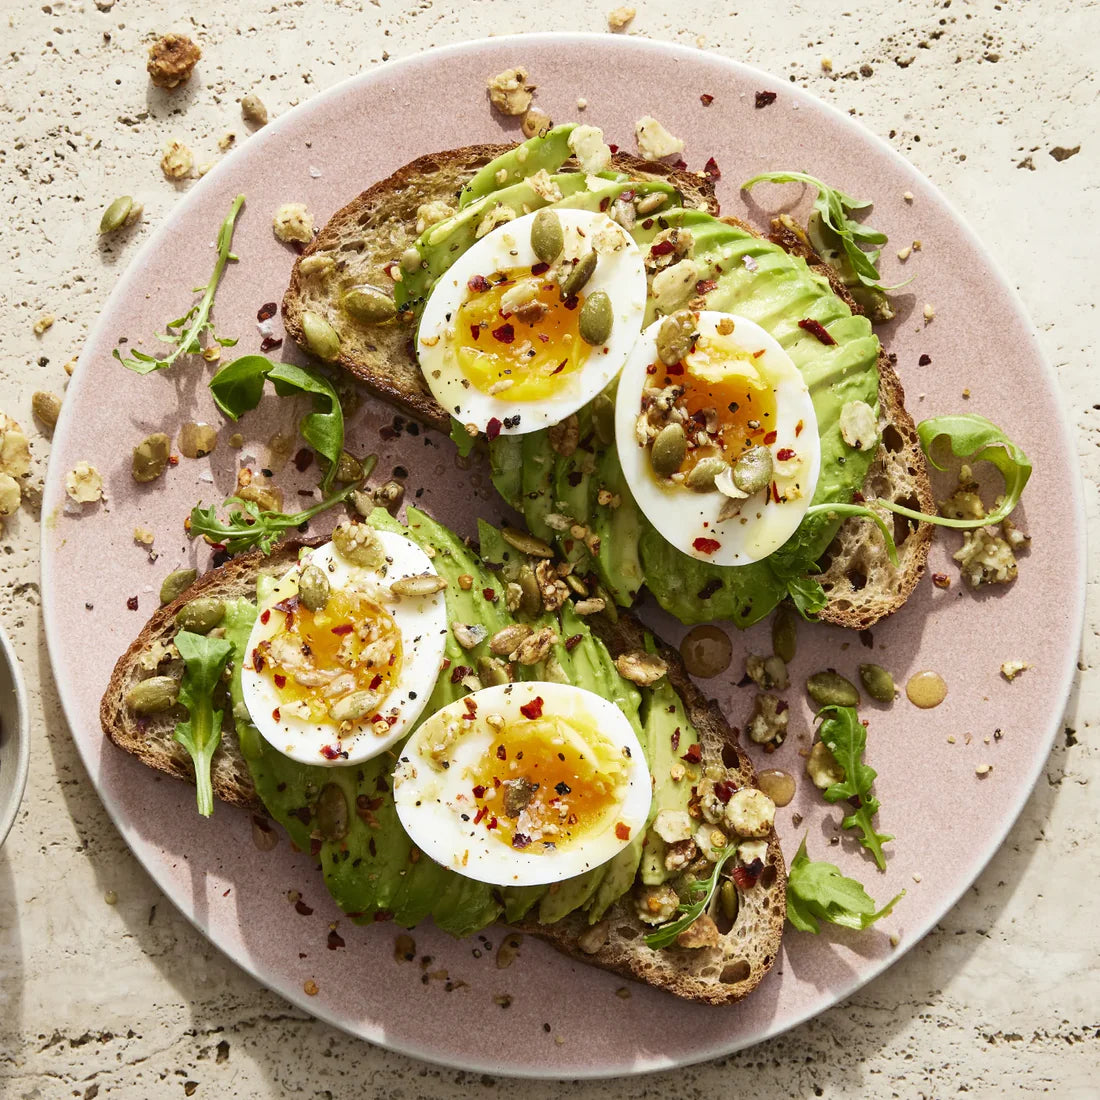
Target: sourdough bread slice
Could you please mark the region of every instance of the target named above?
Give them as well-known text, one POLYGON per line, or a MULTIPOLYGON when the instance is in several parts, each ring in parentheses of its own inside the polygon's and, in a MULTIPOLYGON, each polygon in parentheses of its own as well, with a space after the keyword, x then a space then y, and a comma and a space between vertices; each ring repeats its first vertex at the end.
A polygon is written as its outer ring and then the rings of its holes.
MULTIPOLYGON (((319 312, 338 330, 342 342, 339 363, 374 393, 441 431, 449 431, 450 419, 430 394, 413 354, 411 323, 394 323, 366 328, 349 321, 336 306, 335 288, 360 281, 388 288, 393 260, 417 238, 417 209, 426 202, 451 200, 474 172, 510 147, 483 144, 418 158, 368 189, 332 217, 295 265, 282 307, 287 332, 304 347, 301 319, 304 309, 319 312), (332 256, 334 269, 328 276, 303 276, 302 265, 318 255, 332 256)), ((829 601, 820 619, 852 629, 865 629, 902 606, 924 573, 932 528, 898 521, 884 512, 887 523, 893 522, 900 560, 896 568, 889 562, 881 534, 875 524, 858 518, 845 521, 823 559, 820 579, 829 601)), ((864 483, 865 498, 884 497, 929 513, 936 510, 926 465, 913 420, 904 407, 904 391, 889 356, 879 351, 880 449, 864 483)), ((718 214, 712 184, 703 176, 648 163, 618 152, 614 165, 635 175, 669 179, 682 192, 685 204, 718 214)), ((785 216, 772 222, 769 239, 804 260, 856 314, 863 314, 836 271, 819 257, 794 221, 785 216)), ((757 229, 733 217, 727 221, 759 236, 757 229)))
MULTIPOLYGON (((460 189, 476 171, 512 147, 487 143, 423 156, 361 193, 331 218, 295 263, 282 306, 285 329, 303 348, 307 348, 302 329, 302 313, 307 310, 321 314, 336 330, 342 342, 338 364, 359 379, 369 390, 439 430, 449 432, 450 418, 429 391, 412 351, 412 317, 399 315, 396 322, 367 327, 350 320, 337 305, 340 289, 360 284, 391 288, 393 261, 417 239, 418 208, 432 202, 452 203, 460 189), (328 270, 306 274, 321 256, 334 261, 328 270)), ((648 162, 624 153, 615 153, 611 167, 635 177, 669 181, 683 194, 684 204, 718 214, 712 181, 703 176, 648 162)))
MULTIPOLYGON (((716 1004, 737 1001, 755 988, 777 957, 785 919, 786 876, 780 847, 773 828, 768 838, 764 865, 755 883, 739 888, 739 913, 716 947, 651 949, 644 945, 644 935, 653 929, 639 920, 628 895, 614 906, 606 920, 607 941, 592 953, 584 951, 582 934, 588 930, 587 917, 578 913, 550 926, 527 920, 516 927, 550 941, 558 950, 591 964, 629 976, 688 999, 716 1004)), ((201 595, 229 599, 254 596, 257 577, 262 573, 280 575, 295 563, 300 548, 317 542, 294 540, 282 544, 268 557, 255 550, 207 573, 170 604, 157 611, 117 663, 101 703, 100 718, 106 736, 150 767, 193 782, 193 772, 187 753, 173 739, 174 726, 183 714, 175 710, 145 719, 134 716, 125 701, 130 686, 157 671, 154 662, 175 634, 175 613, 187 602, 201 595)), ((725 776, 739 787, 757 785, 753 768, 716 703, 705 698, 688 675, 677 652, 658 642, 659 651, 669 666, 668 677, 700 735, 704 767, 726 768, 725 776)), ((212 770, 214 793, 223 800, 260 814, 264 812, 227 714, 212 770)), ((644 627, 629 615, 621 615, 616 624, 599 615, 588 620, 613 655, 644 648, 644 627)), ((172 657, 160 665, 160 672, 171 671, 172 657)))

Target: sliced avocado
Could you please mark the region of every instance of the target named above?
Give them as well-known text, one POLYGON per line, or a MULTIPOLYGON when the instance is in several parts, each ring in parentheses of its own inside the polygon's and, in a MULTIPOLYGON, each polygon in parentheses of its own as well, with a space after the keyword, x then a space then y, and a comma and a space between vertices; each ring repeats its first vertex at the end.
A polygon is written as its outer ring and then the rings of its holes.
POLYGON ((637 873, 642 853, 645 833, 638 833, 605 867, 605 873, 593 895, 588 908, 588 922, 594 924, 603 918, 610 906, 632 888, 637 873))
POLYGON ((576 910, 583 908, 591 899, 605 876, 609 864, 605 863, 570 879, 552 884, 539 902, 537 917, 540 924, 553 924, 576 910))
POLYGON ((459 204, 460 209, 483 197, 544 170, 551 174, 556 173, 572 154, 567 140, 575 128, 575 124, 565 124, 553 128, 541 137, 534 137, 501 155, 482 167, 460 191, 459 204))
POLYGON ((596 556, 596 566, 601 582, 618 606, 628 607, 633 604, 646 580, 639 552, 639 543, 643 528, 643 517, 634 500, 619 462, 617 449, 613 446, 604 449, 599 456, 593 482, 597 495, 600 489, 607 490, 619 504, 599 505, 598 496, 590 525, 600 540, 596 556))
POLYGON ((527 526, 531 533, 544 540, 553 541, 555 533, 544 517, 554 511, 552 487, 555 455, 549 445, 545 430, 523 435, 522 454, 522 508, 527 526))
POLYGON ((489 443, 489 452, 492 482, 497 491, 508 505, 517 511, 523 511, 522 494, 522 459, 523 437, 516 435, 501 435, 489 443))
POLYGON ((499 896, 503 905, 503 915, 505 922, 514 923, 524 918, 534 906, 538 904, 549 889, 549 885, 537 885, 520 887, 507 887, 499 889, 499 896))

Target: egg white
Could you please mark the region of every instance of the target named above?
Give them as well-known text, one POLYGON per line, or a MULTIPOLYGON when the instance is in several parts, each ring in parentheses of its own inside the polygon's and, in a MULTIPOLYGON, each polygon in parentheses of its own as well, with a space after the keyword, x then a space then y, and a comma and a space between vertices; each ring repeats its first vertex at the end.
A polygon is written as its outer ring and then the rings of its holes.
POLYGON ((743 501, 739 515, 719 522, 718 516, 728 498, 720 492, 697 493, 682 486, 663 484, 651 467, 648 448, 639 445, 634 434, 649 365, 658 361, 656 339, 661 321, 654 322, 642 333, 620 377, 616 400, 616 444, 622 469, 637 504, 664 539, 689 556, 721 566, 744 565, 763 559, 784 544, 798 528, 813 497, 820 470, 820 445, 815 412, 806 382, 788 355, 770 334, 747 318, 711 311, 699 311, 697 332, 714 335, 722 319, 733 320, 734 332, 721 336, 749 353, 764 352, 752 363, 773 388, 776 401, 776 439, 769 447, 778 472, 775 481, 781 490, 797 482, 799 499, 765 503, 765 490, 743 501), (778 474, 784 465, 775 458, 784 447, 793 450, 801 460, 794 478, 778 474), (694 547, 699 538, 717 540, 720 548, 710 553, 694 547))
POLYGON ((519 682, 482 689, 434 713, 415 731, 402 751, 394 776, 394 800, 400 820, 416 846, 439 863, 467 877, 495 885, 544 885, 573 877, 610 860, 644 829, 651 805, 652 787, 644 752, 627 718, 616 705, 584 689, 552 682, 519 682), (558 714, 595 729, 622 752, 628 769, 619 791, 621 800, 602 831, 590 833, 553 852, 535 852, 512 848, 475 820, 477 808, 467 771, 492 754, 502 738, 484 721, 487 715, 500 715, 507 722, 523 722, 520 707, 541 696, 544 714, 558 714), (460 734, 445 753, 446 768, 433 764, 427 748, 450 721, 460 723, 460 734), (616 837, 616 823, 627 825, 629 838, 616 837), (475 702, 476 716, 470 720, 467 699, 475 702))
POLYGON ((389 584, 400 577, 436 572, 424 550, 397 533, 376 531, 388 558, 384 577, 373 570, 354 565, 342 557, 331 542, 304 553, 300 561, 279 580, 270 596, 258 607, 258 615, 250 635, 242 676, 243 698, 253 723, 272 747, 292 759, 312 765, 349 765, 370 759, 400 740, 423 711, 439 674, 448 628, 444 592, 421 597, 398 597, 389 592, 389 584), (391 614, 400 632, 403 654, 401 668, 390 695, 379 703, 378 714, 397 717, 382 736, 374 731, 369 716, 352 724, 351 732, 341 737, 338 722, 319 722, 287 713, 269 667, 257 672, 252 658, 258 644, 278 633, 285 617, 274 605, 298 592, 298 579, 303 566, 313 563, 325 571, 332 589, 377 585, 375 599, 391 614), (262 621, 264 611, 271 611, 267 624, 262 621))
POLYGON ((560 422, 596 396, 621 370, 640 331, 644 313, 647 290, 644 262, 638 247, 626 232, 604 213, 555 207, 565 234, 565 256, 574 256, 588 250, 601 230, 616 233, 621 245, 616 251, 599 251, 597 268, 582 293, 607 292, 615 318, 607 343, 589 349, 586 363, 573 374, 563 379, 557 393, 543 399, 509 400, 507 390, 495 395, 481 392, 465 378, 453 348, 453 319, 469 294, 467 284, 474 275, 488 276, 499 270, 530 267, 539 262, 529 242, 535 214, 526 215, 497 227, 467 250, 438 280, 425 305, 415 346, 423 374, 436 400, 459 422, 485 432, 491 420, 500 421, 500 434, 525 434, 560 422), (518 423, 503 424, 518 415, 518 423))

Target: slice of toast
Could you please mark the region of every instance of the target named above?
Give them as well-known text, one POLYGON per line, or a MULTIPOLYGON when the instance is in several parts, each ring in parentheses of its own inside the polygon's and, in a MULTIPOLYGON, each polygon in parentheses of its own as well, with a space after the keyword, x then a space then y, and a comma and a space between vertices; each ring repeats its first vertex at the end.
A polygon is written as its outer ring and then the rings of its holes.
MULTIPOLYGON (((685 998, 716 1004, 736 1001, 753 990, 777 957, 785 919, 786 876, 781 850, 773 828, 769 836, 764 866, 755 884, 738 889, 739 909, 735 920, 720 938, 719 947, 649 949, 642 939, 652 928, 638 920, 628 896, 614 905, 607 918, 607 941, 593 953, 585 953, 580 936, 589 928, 582 914, 548 926, 526 921, 516 927, 548 940, 559 950, 597 966, 630 976, 685 998)), ((198 596, 253 597, 259 573, 282 574, 297 560, 299 548, 317 541, 291 540, 280 545, 268 558, 255 550, 206 573, 172 603, 158 610, 118 661, 100 705, 102 729, 112 742, 151 767, 193 782, 192 766, 184 749, 172 739, 178 713, 139 719, 128 708, 124 699, 131 685, 152 673, 140 662, 170 641, 175 632, 174 616, 182 605, 198 596)), ((716 703, 705 698, 687 674, 677 650, 657 643, 669 667, 668 676, 700 734, 704 767, 724 768, 738 786, 756 786, 754 768, 716 703)), ((221 799, 258 813, 265 813, 228 721, 211 767, 214 792, 221 799)), ((644 647, 644 627, 629 615, 621 615, 617 624, 593 616, 588 621, 614 655, 644 647)))
MULTIPOLYGON (((332 217, 297 261, 282 306, 286 331, 304 348, 301 315, 307 309, 320 313, 339 331, 342 342, 339 363, 371 391, 441 431, 450 431, 450 418, 430 394, 413 354, 411 323, 393 323, 368 329, 349 323, 335 307, 330 276, 303 278, 301 268, 308 257, 330 254, 335 263, 335 279, 389 287, 393 260, 417 238, 417 208, 430 201, 450 201, 475 171, 510 147, 484 144, 421 157, 366 190, 332 217)), ((902 606, 922 576, 932 535, 931 526, 894 522, 900 565, 890 564, 879 528, 867 520, 851 519, 842 525, 823 559, 820 579, 829 601, 820 619, 848 628, 865 629, 902 606)), ((865 498, 884 497, 932 513, 935 503, 915 425, 904 405, 904 390, 887 354, 879 352, 880 450, 864 484, 865 498)), ((655 165, 618 152, 612 164, 634 175, 667 178, 684 195, 684 203, 717 214, 712 184, 705 176, 655 165)), ((823 262, 791 218, 773 221, 769 238, 823 275, 853 313, 863 313, 833 268, 823 262)), ((759 231, 737 219, 728 219, 752 234, 759 231)))

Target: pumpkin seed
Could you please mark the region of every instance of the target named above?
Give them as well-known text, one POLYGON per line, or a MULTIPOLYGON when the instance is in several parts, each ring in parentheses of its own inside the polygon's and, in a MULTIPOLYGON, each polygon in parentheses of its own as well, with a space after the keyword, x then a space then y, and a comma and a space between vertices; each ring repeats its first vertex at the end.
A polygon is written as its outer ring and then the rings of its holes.
POLYGON ((686 435, 682 426, 676 422, 663 427, 653 441, 650 452, 650 462, 658 476, 667 477, 679 470, 686 453, 686 435))
POLYGON ((355 320, 365 324, 381 324, 392 320, 396 317, 397 309, 394 299, 377 288, 367 285, 360 285, 347 290, 341 298, 341 307, 355 320))
POLYGON ((733 882, 728 879, 724 879, 719 892, 719 904, 722 914, 727 920, 732 921, 736 919, 739 906, 738 894, 733 882))
POLYGON ((505 525, 501 532, 502 536, 507 543, 520 552, 535 557, 549 559, 554 556, 554 551, 547 543, 527 533, 505 525))
POLYGON ((532 630, 530 626, 520 623, 513 623, 504 627, 490 638, 489 647, 492 654, 499 656, 505 656, 515 651, 522 642, 532 634, 532 630))
POLYGON ((165 605, 171 603, 197 579, 197 569, 179 569, 167 575, 162 583, 159 594, 160 604, 165 605))
POLYGON ((612 330, 614 316, 610 298, 605 291, 595 291, 587 297, 581 309, 578 320, 578 327, 581 338, 588 344, 594 346, 606 343, 612 330))
POLYGON ((225 605, 223 601, 214 597, 198 597, 183 605, 176 614, 175 621, 180 628, 194 633, 205 634, 219 625, 225 617, 225 605))
POLYGON ((870 696, 874 699, 881 702, 892 702, 895 696, 895 686, 893 678, 890 672, 877 664, 868 663, 859 665, 859 674, 862 685, 870 696))
POLYGON ((524 565, 519 574, 517 582, 521 592, 519 604, 519 610, 528 616, 533 618, 539 615, 542 609, 542 598, 537 578, 533 568, 529 565, 524 565))
POLYGON ((663 192, 654 192, 638 199, 635 205, 636 210, 638 214, 644 216, 653 213, 666 203, 668 196, 663 192))
POLYGON ((171 447, 169 437, 164 433, 153 433, 134 448, 132 460, 132 476, 136 482, 147 483, 157 479, 165 472, 171 447))
POLYGON ((99 226, 99 231, 101 235, 112 233, 122 228, 126 223, 133 205, 132 196, 124 195, 115 199, 104 211, 99 226))
POLYGON ((175 705, 178 699, 180 682, 171 676, 154 676, 133 684, 126 694, 125 701, 127 705, 135 714, 146 715, 164 711, 175 705))
POLYGON ((56 425, 61 410, 62 400, 57 394, 47 391, 37 391, 32 396, 32 411, 35 417, 48 428, 52 430, 56 425))
POLYGON ((635 650, 623 654, 615 659, 615 665, 621 676, 634 683, 644 686, 649 686, 661 679, 666 673, 668 668, 667 663, 658 655, 639 650, 635 650))
POLYGON ((811 699, 820 706, 856 707, 859 703, 860 697, 857 688, 848 679, 833 671, 822 671, 809 677, 806 682, 806 690, 811 699))
POLYGON ((359 460, 346 451, 342 451, 338 463, 335 480, 343 484, 347 484, 361 480, 363 476, 363 468, 359 460))
POLYGON ((179 432, 177 443, 181 454, 190 459, 204 458, 215 450, 217 443, 217 431, 213 426, 189 421, 182 426, 179 432))
POLYGON ((615 410, 613 401, 606 394, 600 393, 594 400, 591 407, 593 427, 598 441, 605 446, 610 446, 615 440, 615 410))
POLYGON ((764 446, 754 446, 745 452, 738 458, 733 467, 733 483, 740 491, 752 495, 766 488, 772 478, 774 467, 770 450, 764 446))
POLYGON ((319 314, 310 310, 304 310, 301 316, 301 327, 309 350, 320 359, 328 361, 336 360, 340 352, 340 339, 333 326, 319 314))
POLYGON ((349 813, 347 799, 342 787, 336 783, 329 783, 322 788, 315 807, 315 819, 316 827, 322 838, 327 841, 339 841, 345 838, 348 831, 349 813))
POLYGON ((597 258, 595 251, 591 250, 575 261, 570 269, 566 273, 563 266, 561 274, 560 293, 563 301, 579 293, 589 281, 596 270, 597 258))
POLYGON ((560 255, 564 246, 564 234, 560 218, 553 210, 543 209, 537 212, 532 222, 531 231, 531 247, 539 261, 550 264, 560 255))
POLYGON ((444 578, 433 573, 426 573, 399 578, 391 583, 391 589, 397 596, 420 597, 434 594, 446 589, 447 583, 444 578))
POLYGON ((324 571, 315 564, 308 564, 301 572, 298 583, 300 601, 310 612, 317 612, 322 610, 327 606, 331 593, 331 585, 324 571))
POLYGON ((772 645, 774 654, 788 664, 794 660, 797 646, 797 615, 788 605, 782 604, 777 608, 772 624, 772 645))
POLYGON ((373 502, 376 506, 384 508, 394 515, 404 499, 405 487, 401 482, 391 479, 374 489, 371 495, 373 502))
POLYGON ((701 459, 686 476, 684 483, 689 490, 701 493, 715 491, 715 479, 724 470, 728 468, 724 459, 715 456, 701 459))
POLYGON ((379 698, 376 692, 365 689, 350 693, 330 706, 329 715, 335 722, 352 722, 363 718, 378 706, 379 698))
POLYGON ((656 346, 659 359, 665 366, 675 366, 692 350, 695 331, 695 316, 688 310, 679 310, 663 320, 657 334, 656 346))
POLYGON ((483 656, 478 659, 477 664, 478 676, 484 686, 498 686, 511 682, 511 678, 507 664, 496 657, 483 656))

